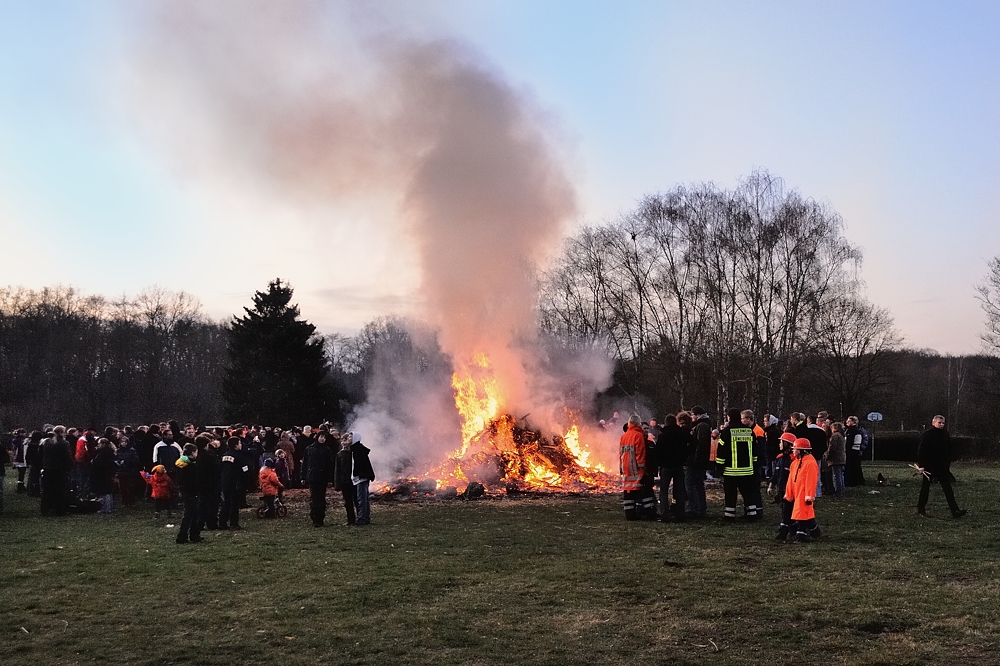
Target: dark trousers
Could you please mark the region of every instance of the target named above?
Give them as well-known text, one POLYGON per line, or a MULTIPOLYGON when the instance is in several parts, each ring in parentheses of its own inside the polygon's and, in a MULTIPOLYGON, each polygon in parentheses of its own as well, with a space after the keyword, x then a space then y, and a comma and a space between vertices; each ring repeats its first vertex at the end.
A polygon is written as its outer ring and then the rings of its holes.
POLYGON ((27 495, 37 497, 41 494, 40 486, 41 471, 40 467, 36 465, 29 466, 27 486, 27 495))
POLYGON ((199 514, 198 510, 199 500, 197 495, 193 494, 183 496, 184 510, 181 523, 180 530, 176 539, 178 543, 185 543, 189 541, 200 541, 199 514))
POLYGON ((672 512, 676 520, 683 520, 685 516, 685 504, 687 497, 684 466, 676 467, 660 467, 660 495, 661 519, 668 519, 672 512), (671 502, 667 492, 672 482, 673 488, 673 505, 671 502))
POLYGON ((724 514, 726 518, 735 518, 737 502, 737 493, 742 496, 745 516, 750 519, 755 520, 761 518, 763 514, 763 507, 760 492, 760 484, 756 473, 745 476, 724 476, 723 481, 725 500, 724 514))
POLYGON ((932 482, 937 481, 940 483, 949 507, 954 515, 960 511, 954 496, 949 473, 947 472, 940 475, 931 474, 931 478, 923 477, 918 502, 918 512, 923 513, 926 507, 932 482))
POLYGON ((46 473, 41 480, 41 492, 40 511, 43 516, 50 515, 63 515, 67 512, 69 483, 65 474, 53 473, 46 473))
POLYGON ((856 452, 849 448, 847 455, 847 464, 845 470, 845 486, 852 487, 865 485, 865 480, 862 465, 862 461, 860 452, 856 452))
POLYGON ((219 529, 217 520, 220 507, 219 492, 216 490, 199 496, 199 530, 207 528, 211 530, 219 529))
POLYGON ((262 498, 264 502, 265 508, 265 518, 272 518, 276 517, 276 513, 275 502, 277 495, 263 495, 262 498))
POLYGON ((314 525, 320 526, 324 524, 326 509, 326 493, 327 485, 324 481, 323 483, 313 483, 309 484, 310 500, 310 518, 314 525))
POLYGON ((240 526, 239 521, 239 514, 241 499, 241 493, 235 489, 230 490, 223 490, 223 497, 219 514, 219 526, 227 528, 230 527, 236 528, 240 526))
POLYGON ((347 524, 352 525, 356 523, 355 507, 354 502, 354 494, 353 485, 350 485, 350 487, 346 488, 341 491, 342 496, 345 507, 347 518, 347 524))

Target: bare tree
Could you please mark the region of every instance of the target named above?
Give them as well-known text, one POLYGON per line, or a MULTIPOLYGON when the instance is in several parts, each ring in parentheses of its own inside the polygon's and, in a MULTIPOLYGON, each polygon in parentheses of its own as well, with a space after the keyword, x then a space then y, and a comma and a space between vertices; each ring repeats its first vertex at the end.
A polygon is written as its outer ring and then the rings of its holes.
POLYGON ((989 272, 983 282, 976 286, 977 297, 981 304, 986 315, 986 330, 981 337, 988 354, 996 356, 1000 355, 1000 256, 990 259, 989 266, 989 272))

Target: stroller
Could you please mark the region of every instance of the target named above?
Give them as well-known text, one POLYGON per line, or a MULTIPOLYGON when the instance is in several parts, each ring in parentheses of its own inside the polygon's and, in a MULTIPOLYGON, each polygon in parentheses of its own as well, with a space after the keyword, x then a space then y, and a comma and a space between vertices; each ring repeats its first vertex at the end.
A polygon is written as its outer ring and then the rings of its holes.
MULTIPOLYGON (((283 504, 281 494, 274 496, 274 507, 275 517, 280 518, 284 518, 287 514, 287 507, 283 504)), ((268 507, 266 501, 263 496, 261 497, 262 505, 257 510, 257 514, 258 518, 267 518, 268 507)))

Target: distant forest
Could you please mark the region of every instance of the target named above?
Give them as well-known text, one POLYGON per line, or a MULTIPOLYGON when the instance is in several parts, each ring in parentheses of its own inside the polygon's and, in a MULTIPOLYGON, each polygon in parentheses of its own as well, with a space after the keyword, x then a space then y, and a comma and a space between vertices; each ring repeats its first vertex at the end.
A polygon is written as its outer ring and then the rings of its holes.
MULTIPOLYGON (((731 407, 776 413, 829 411, 835 418, 881 412, 880 431, 925 429, 935 413, 946 415, 952 433, 971 436, 1000 451, 1000 281, 1000 260, 992 260, 990 274, 976 288, 984 309, 983 354, 954 357, 906 347, 887 310, 865 300, 858 276, 863 253, 844 239, 840 217, 824 205, 802 197, 765 172, 755 172, 731 192, 703 184, 646 197, 633 210, 601 225, 584 227, 568 238, 553 264, 538 276, 540 325, 546 342, 567 351, 597 347, 615 361, 614 383, 589 406, 596 420, 618 407, 636 405, 658 417, 699 403, 717 416, 731 407)), ((91 426, 134 424, 170 419, 207 425, 224 422, 224 377, 233 364, 230 342, 234 321, 210 322, 193 296, 150 287, 135 297, 112 300, 61 286, 35 290, 11 286, 0 290, 0 429, 40 427, 44 422, 91 426)), ((354 407, 366 401, 374 379, 400 368, 447 378, 449 361, 426 332, 401 318, 383 317, 370 322, 356 336, 323 336, 324 397, 312 420, 344 421, 354 407)))

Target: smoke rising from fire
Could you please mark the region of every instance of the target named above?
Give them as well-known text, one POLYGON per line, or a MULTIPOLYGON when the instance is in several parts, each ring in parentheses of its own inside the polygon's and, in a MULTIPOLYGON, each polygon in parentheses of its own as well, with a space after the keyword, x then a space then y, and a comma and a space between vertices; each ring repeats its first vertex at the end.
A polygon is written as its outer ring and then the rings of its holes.
MULTIPOLYGON (((452 40, 419 40, 396 31, 366 6, 310 2, 240 2, 164 2, 143 13, 135 91, 146 126, 187 171, 217 174, 307 206, 336 206, 347 200, 392 200, 396 203, 398 229, 420 267, 422 318, 437 331, 436 342, 458 370, 484 354, 503 391, 506 410, 516 413, 534 412, 542 421, 557 418, 553 393, 568 380, 591 391, 605 386, 610 369, 605 359, 573 367, 551 363, 538 340, 534 270, 559 239, 564 224, 577 213, 575 191, 562 166, 549 122, 525 92, 515 89, 470 46, 452 40)), ((357 414, 358 426, 374 446, 373 459, 429 457, 456 447, 455 416, 441 418, 439 397, 452 389, 417 373, 386 372, 382 379, 395 385, 391 391, 372 389, 373 401, 357 414), (393 405, 377 396, 395 396, 393 405)), ((371 248, 373 254, 394 248, 371 248)))

